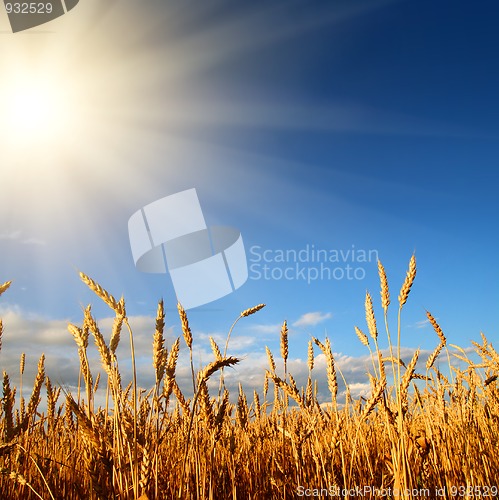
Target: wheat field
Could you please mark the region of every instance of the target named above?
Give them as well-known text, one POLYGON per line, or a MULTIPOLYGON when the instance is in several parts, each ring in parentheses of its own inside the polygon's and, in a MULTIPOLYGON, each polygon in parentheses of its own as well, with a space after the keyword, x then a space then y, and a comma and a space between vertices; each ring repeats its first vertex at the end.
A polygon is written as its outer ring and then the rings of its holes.
MULTIPOLYGON (((407 364, 401 360, 401 315, 416 276, 416 261, 414 255, 394 305, 383 265, 378 261, 384 342, 389 346, 382 351, 372 295, 365 294, 366 332, 355 325, 352 330, 371 355, 370 396, 353 399, 346 384, 346 397, 338 398, 338 371, 328 338, 311 340, 308 345, 308 382, 299 388, 288 368, 288 329, 285 321, 281 330, 279 371, 273 354, 267 347, 268 367, 261 392, 249 396, 242 387, 231 397, 224 383, 224 370, 241 361, 230 355, 230 335, 236 323, 264 308, 263 303, 242 312, 229 330, 225 347, 210 339, 214 360, 199 368, 193 364, 193 344, 197 342, 184 309, 177 305, 183 333, 168 349, 164 339, 165 317, 162 301, 158 303, 155 331, 150 333, 156 384, 145 392, 137 386, 132 330, 123 299, 118 300, 82 272, 81 279, 115 314, 112 331, 102 334, 89 306, 85 309, 81 326, 68 324, 68 332, 75 340, 75 355, 79 360, 79 385, 72 392, 53 383, 45 371, 42 354, 30 397, 19 395, 4 370, 1 406, 0 499, 221 499, 364 498, 483 498, 499 496, 499 392, 497 386, 499 355, 484 335, 473 345, 476 355, 468 358, 467 350, 449 343, 431 312, 426 313, 435 333, 435 349, 424 364, 419 359, 419 348, 407 364), (182 342, 187 346, 192 377, 190 391, 181 391, 176 372, 182 342), (319 353, 325 356, 329 402, 319 401, 313 363, 319 353), (133 374, 131 381, 122 381, 116 352, 119 342, 129 342, 133 374), (88 349, 97 349, 103 368, 99 373, 91 373, 88 349), (397 316, 397 331, 389 331, 388 315, 393 307, 397 316), (448 356, 444 374, 435 362, 440 354, 448 356), (96 406, 97 394, 105 404, 96 406)), ((20 354, 21 385, 27 356, 20 354)), ((11 282, 0 285, 0 295, 7 291, 11 282)))

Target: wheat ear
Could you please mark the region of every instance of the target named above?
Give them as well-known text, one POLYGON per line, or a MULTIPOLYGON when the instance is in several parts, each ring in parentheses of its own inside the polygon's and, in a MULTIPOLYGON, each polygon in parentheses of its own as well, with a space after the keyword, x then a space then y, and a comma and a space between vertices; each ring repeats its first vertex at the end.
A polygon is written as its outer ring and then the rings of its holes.
POLYGON ((410 259, 409 268, 407 272, 405 280, 402 286, 398 297, 400 308, 402 308, 406 302, 409 294, 416 275, 416 259, 414 253, 410 259))

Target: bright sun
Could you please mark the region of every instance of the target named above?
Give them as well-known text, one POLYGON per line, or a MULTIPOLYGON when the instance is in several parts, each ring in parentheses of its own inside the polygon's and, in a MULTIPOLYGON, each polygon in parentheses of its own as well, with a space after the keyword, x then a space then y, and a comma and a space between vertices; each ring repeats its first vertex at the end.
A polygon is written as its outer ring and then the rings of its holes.
POLYGON ((90 215, 97 193, 105 192, 99 203, 126 199, 125 193, 140 194, 144 186, 156 187, 156 179, 150 172, 168 171, 168 179, 182 175, 181 169, 166 168, 182 160, 187 143, 191 151, 190 122, 196 122, 197 106, 186 100, 184 79, 197 80, 197 56, 192 63, 178 56, 184 50, 163 37, 163 28, 157 31, 158 39, 154 44, 145 43, 150 31, 150 22, 156 26, 157 21, 152 14, 142 23, 135 23, 136 13, 150 10, 136 5, 130 10, 115 6, 102 17, 100 3, 90 2, 89 9, 64 17, 58 25, 54 20, 54 31, 2 37, 0 58, 0 237, 5 227, 16 229, 30 227, 33 234, 59 234, 59 225, 53 221, 68 221, 70 227, 76 219, 80 227, 90 215), (130 35, 130 25, 139 30, 130 35))
POLYGON ((4 131, 11 141, 17 144, 22 143, 27 146, 42 142, 53 142, 64 130, 68 124, 68 105, 66 92, 58 86, 57 82, 36 78, 30 78, 26 75, 25 79, 18 78, 12 83, 4 96, 5 102, 5 114, 2 118, 4 131))

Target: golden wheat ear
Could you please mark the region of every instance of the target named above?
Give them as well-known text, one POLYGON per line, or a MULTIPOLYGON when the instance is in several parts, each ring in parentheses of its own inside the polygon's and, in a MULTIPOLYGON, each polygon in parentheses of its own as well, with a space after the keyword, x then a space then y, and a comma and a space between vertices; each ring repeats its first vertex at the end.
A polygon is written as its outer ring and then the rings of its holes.
POLYGON ((79 274, 81 280, 102 300, 117 314, 122 316, 126 316, 126 312, 124 304, 124 301, 118 301, 102 287, 98 283, 81 271, 79 274))
POLYGON ((0 285, 0 295, 1 295, 11 286, 12 282, 13 281, 7 281, 0 285))
POLYGON ((406 275, 405 280, 401 288, 398 299, 399 301, 399 307, 402 308, 405 304, 416 276, 416 270, 417 272, 416 263, 416 259, 414 253, 410 259, 409 268, 406 275))
POLYGON ((389 293, 388 282, 385 270, 380 260, 378 260, 378 272, 380 280, 381 289, 380 291, 382 306, 386 314, 388 307, 390 303, 390 297, 389 293))

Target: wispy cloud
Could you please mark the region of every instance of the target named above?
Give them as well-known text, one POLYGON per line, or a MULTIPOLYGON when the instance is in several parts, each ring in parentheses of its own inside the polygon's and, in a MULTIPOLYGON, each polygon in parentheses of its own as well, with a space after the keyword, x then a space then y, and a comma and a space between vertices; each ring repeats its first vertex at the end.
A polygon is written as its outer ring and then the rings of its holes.
POLYGON ((423 319, 425 320, 421 320, 407 326, 410 328, 422 329, 425 328, 430 325, 430 323, 428 319, 423 319))
POLYGON ((257 325, 253 325, 251 326, 251 330, 257 333, 264 333, 262 334, 270 333, 279 334, 280 330, 281 330, 282 324, 261 324, 257 325))
POLYGON ((41 246, 46 245, 46 242, 42 239, 33 236, 29 237, 23 237, 21 230, 15 230, 8 232, 0 233, 0 240, 9 241, 16 241, 22 244, 27 245, 37 245, 41 246))
POLYGON ((293 324, 294 327, 298 327, 313 326, 318 324, 332 317, 332 313, 310 312, 304 314, 296 321, 293 324))
MULTIPOLYGON (((3 367, 10 375, 14 384, 19 384, 19 356, 25 351, 27 360, 24 380, 28 387, 36 376, 36 364, 42 352, 46 353, 46 371, 53 381, 72 388, 77 385, 79 367, 77 347, 67 328, 68 321, 64 319, 52 319, 27 313, 16 306, 2 306, 0 312, 5 328, 0 356, 3 367)), ((240 357, 240 363, 224 371, 225 385, 233 397, 237 397, 240 382, 249 398, 254 390, 261 394, 265 371, 268 367, 268 360, 258 337, 237 332, 230 340, 229 353, 240 357)), ((133 316, 129 318, 133 332, 139 386, 147 388, 154 386, 155 376, 152 361, 152 339, 156 319, 152 316, 133 316)), ((370 355, 352 356, 334 352, 335 364, 346 379, 352 397, 368 396, 371 390, 366 373, 372 370, 372 361, 370 355)), ((212 336, 223 350, 227 334, 219 332, 197 332, 194 341, 194 363, 196 371, 214 359, 208 338, 212 336)), ((318 396, 320 403, 332 400, 327 383, 327 361, 325 355, 316 348, 314 359, 313 379, 318 381, 318 396)), ((192 379, 188 350, 182 341, 176 374, 179 385, 187 396, 192 396, 192 379)), ((299 387, 306 387, 309 373, 306 352, 288 359, 287 367, 299 387)), ((132 370, 128 335, 124 334, 116 352, 123 380, 128 382, 132 377, 132 370)), ((94 377, 102 368, 100 357, 91 338, 88 349, 89 362, 94 377)), ((114 317, 98 318, 98 325, 105 339, 109 339, 114 317)), ((306 317, 305 324, 323 321, 330 317, 331 313, 306 313, 299 321, 306 317)), ((164 331, 168 350, 179 333, 178 325, 164 331)), ((424 373, 424 365, 433 350, 422 350, 417 371, 424 373)), ((401 347, 401 357, 407 365, 414 353, 414 347, 401 347)), ((338 375, 339 400, 345 397, 346 386, 338 375)), ((443 352, 436 361, 445 369, 448 362, 447 353, 443 352)), ((276 373, 284 373, 283 360, 276 356, 276 373)), ((215 394, 218 388, 219 376, 214 376, 209 389, 215 394)), ((451 362, 458 366, 466 364, 451 357, 451 362)), ((390 350, 384 349, 381 354, 387 357, 390 350)), ((464 349, 472 357, 473 348, 464 349)), ((391 370, 387 365, 387 375, 391 380, 391 370)))
POLYGON ((46 241, 39 238, 33 237, 28 237, 30 238, 23 239, 19 242, 23 243, 21 244, 30 245, 44 246, 46 245, 46 241))
MULTIPOLYGON (((257 342, 257 337, 249 335, 234 334, 230 337, 229 348, 230 353, 236 353, 247 352, 257 342)), ((209 338, 212 337, 223 353, 227 338, 227 334, 218 332, 210 333, 197 332, 196 337, 198 342, 210 349, 210 345, 209 338)))
POLYGON ((0 234, 0 240, 15 240, 19 239, 21 235, 21 231, 17 230, 13 231, 1 233, 0 234))

